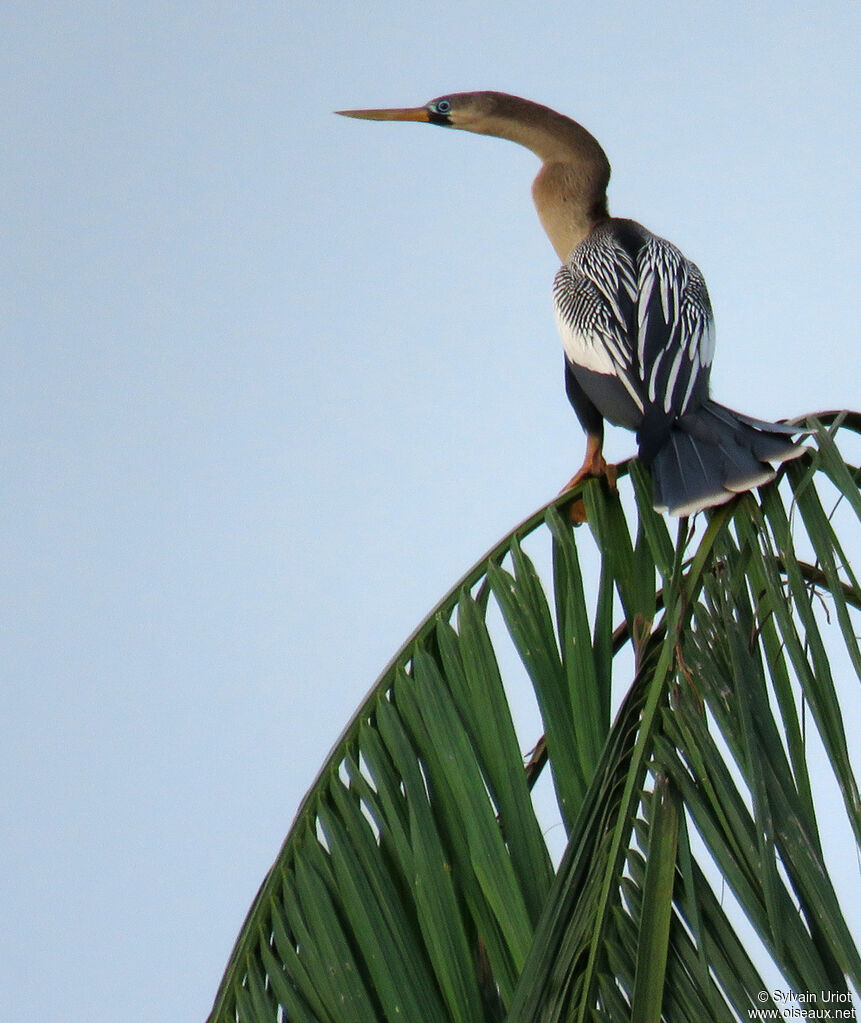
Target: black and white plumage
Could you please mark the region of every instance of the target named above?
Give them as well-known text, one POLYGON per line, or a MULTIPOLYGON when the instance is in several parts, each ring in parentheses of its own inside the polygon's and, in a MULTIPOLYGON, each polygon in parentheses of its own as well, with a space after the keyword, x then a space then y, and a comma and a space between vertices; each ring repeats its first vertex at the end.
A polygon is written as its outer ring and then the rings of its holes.
POLYGON ((797 431, 790 427, 753 420, 709 400, 709 377, 714 351, 714 322, 703 274, 675 246, 632 221, 609 218, 599 224, 574 249, 555 277, 554 297, 557 320, 565 351, 567 393, 587 433, 599 431, 601 418, 636 432, 641 460, 652 469, 655 508, 681 516, 730 500, 734 495, 773 480, 775 473, 768 463, 798 456, 803 451, 786 436, 797 431))
MULTIPOLYGON (((799 456, 804 450, 789 439, 798 429, 753 419, 713 402, 709 396, 709 377, 714 351, 714 327, 707 289, 699 269, 674 246, 634 222, 609 217, 606 192, 610 176, 610 163, 598 142, 581 124, 540 104, 499 92, 450 93, 420 107, 340 111, 347 116, 380 121, 416 121, 507 139, 531 149, 543 162, 531 189, 539 218, 563 265, 555 277, 555 307, 566 356, 566 392, 587 434, 586 457, 567 487, 572 487, 588 476, 613 475, 602 454, 604 419, 637 432, 640 459, 652 469, 655 507, 682 516, 728 501, 736 494, 768 482, 776 475, 770 464, 799 456)), ((583 513, 575 508, 571 515, 579 520, 583 513)))

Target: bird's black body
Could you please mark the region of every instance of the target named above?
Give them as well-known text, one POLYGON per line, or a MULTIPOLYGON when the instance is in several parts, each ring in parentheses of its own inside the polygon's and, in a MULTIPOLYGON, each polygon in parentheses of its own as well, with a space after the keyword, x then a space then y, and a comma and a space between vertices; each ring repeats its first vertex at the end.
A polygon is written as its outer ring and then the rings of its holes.
POLYGON ((557 318, 566 353, 566 392, 585 430, 591 435, 600 435, 603 419, 636 432, 641 460, 652 467, 656 506, 682 515, 728 500, 736 493, 764 483, 775 475, 766 461, 796 456, 801 450, 787 439, 788 427, 751 420, 709 400, 709 379, 714 347, 713 319, 707 289, 700 271, 676 247, 630 220, 608 219, 599 224, 573 251, 556 276, 554 291, 557 318))
POLYGON ((598 142, 581 124, 542 105, 502 92, 447 93, 421 107, 342 111, 347 116, 373 120, 418 121, 506 139, 531 149, 543 163, 532 185, 532 197, 545 232, 563 264, 555 278, 554 301, 566 357, 566 392, 587 434, 586 458, 568 486, 609 471, 602 453, 604 419, 636 432, 641 460, 652 469, 655 507, 682 516, 730 500, 735 494, 763 484, 776 475, 768 462, 794 458, 804 450, 787 438, 798 430, 745 417, 709 400, 709 378, 714 348, 713 318, 706 286, 699 269, 674 246, 631 221, 609 217, 607 203, 610 163, 598 142))

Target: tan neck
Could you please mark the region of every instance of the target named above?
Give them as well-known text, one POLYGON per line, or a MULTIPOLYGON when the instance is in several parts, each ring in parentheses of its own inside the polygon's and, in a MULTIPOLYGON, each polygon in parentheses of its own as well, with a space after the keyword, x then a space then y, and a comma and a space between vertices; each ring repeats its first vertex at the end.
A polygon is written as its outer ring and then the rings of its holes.
POLYGON ((597 183, 590 169, 568 162, 544 163, 533 183, 532 195, 541 223, 559 259, 565 262, 574 248, 585 238, 596 225, 608 217, 606 194, 606 187, 597 183))
POLYGON ((578 123, 546 107, 515 97, 507 97, 500 118, 491 117, 491 133, 518 143, 533 151, 542 161, 543 165, 532 186, 533 199, 541 222, 559 258, 565 261, 573 248, 582 241, 595 225, 608 217, 606 191, 610 175, 609 162, 597 140, 578 123))

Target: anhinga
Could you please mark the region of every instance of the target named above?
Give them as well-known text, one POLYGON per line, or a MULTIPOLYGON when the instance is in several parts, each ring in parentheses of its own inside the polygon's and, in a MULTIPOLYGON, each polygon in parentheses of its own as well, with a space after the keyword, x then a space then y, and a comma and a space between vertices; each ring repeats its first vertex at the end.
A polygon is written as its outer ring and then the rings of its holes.
POLYGON ((586 459, 568 487, 588 476, 608 473, 603 455, 603 419, 636 432, 640 459, 652 469, 654 507, 682 517, 727 501, 736 494, 764 484, 776 476, 770 464, 799 456, 804 450, 789 439, 795 428, 749 418, 709 399, 709 378, 714 348, 713 316, 705 282, 698 268, 673 245, 633 221, 609 216, 606 193, 611 168, 602 147, 582 125, 544 106, 499 92, 452 93, 415 108, 339 111, 345 116, 375 120, 424 122, 512 140, 532 150, 543 162, 531 190, 541 223, 562 263, 554 282, 555 315, 565 351, 566 393, 587 435, 586 459))

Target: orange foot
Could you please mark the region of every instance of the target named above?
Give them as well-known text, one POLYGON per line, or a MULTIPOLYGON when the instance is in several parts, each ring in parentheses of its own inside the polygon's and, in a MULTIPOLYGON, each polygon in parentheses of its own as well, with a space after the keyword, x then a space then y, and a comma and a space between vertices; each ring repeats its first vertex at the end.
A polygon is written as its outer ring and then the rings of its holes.
MULTIPOLYGON (((605 478, 611 492, 616 492, 617 467, 613 464, 608 463, 599 452, 591 455, 587 455, 587 459, 578 471, 564 487, 560 490, 560 494, 572 489, 588 478, 605 478)), ((570 519, 576 525, 586 522, 587 518, 584 500, 578 497, 570 506, 570 519)))

